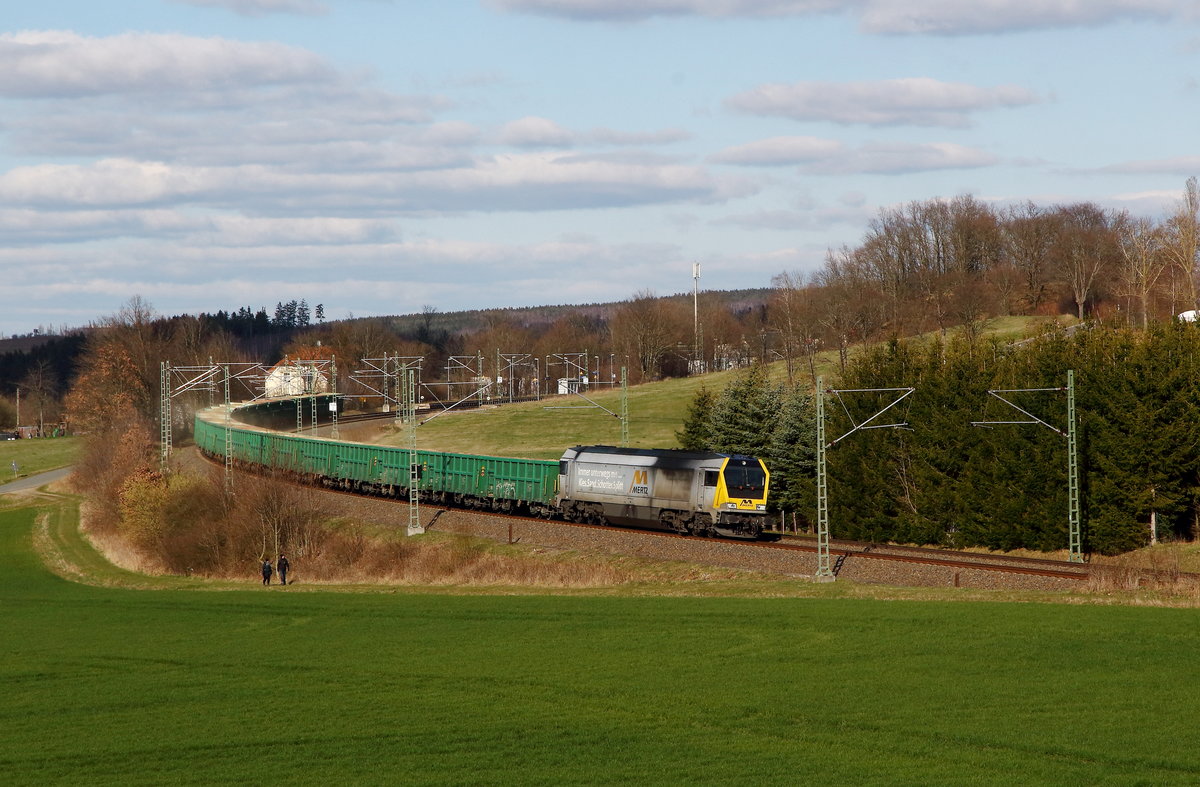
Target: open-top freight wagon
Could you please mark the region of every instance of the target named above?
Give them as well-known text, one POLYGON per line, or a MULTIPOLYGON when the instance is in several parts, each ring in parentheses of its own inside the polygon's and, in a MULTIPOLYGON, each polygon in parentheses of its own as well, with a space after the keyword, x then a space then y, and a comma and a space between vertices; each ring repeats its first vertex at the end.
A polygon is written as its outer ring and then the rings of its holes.
POLYGON ((767 524, 766 506, 769 472, 758 458, 712 453, 588 446, 567 449, 559 462, 439 452, 343 441, 296 432, 277 431, 268 427, 296 423, 296 408, 313 404, 313 412, 324 412, 336 397, 326 396, 265 400, 234 408, 228 421, 223 406, 198 412, 195 423, 195 443, 206 456, 224 459, 228 451, 233 465, 258 472, 273 471, 290 480, 371 495, 406 498, 414 462, 420 499, 433 504, 598 524, 611 523, 702 535, 720 535, 739 538, 762 538, 767 524))

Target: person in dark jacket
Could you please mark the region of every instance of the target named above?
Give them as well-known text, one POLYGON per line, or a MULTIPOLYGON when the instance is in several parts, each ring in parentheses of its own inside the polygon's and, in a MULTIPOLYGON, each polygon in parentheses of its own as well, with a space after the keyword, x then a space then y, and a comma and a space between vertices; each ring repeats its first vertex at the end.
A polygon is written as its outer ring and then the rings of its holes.
POLYGON ((263 585, 268 586, 271 584, 271 579, 273 572, 272 563, 268 560, 264 560, 262 567, 262 571, 263 585))
POLYGON ((285 555, 280 554, 276 564, 282 586, 287 584, 287 574, 290 564, 285 555))

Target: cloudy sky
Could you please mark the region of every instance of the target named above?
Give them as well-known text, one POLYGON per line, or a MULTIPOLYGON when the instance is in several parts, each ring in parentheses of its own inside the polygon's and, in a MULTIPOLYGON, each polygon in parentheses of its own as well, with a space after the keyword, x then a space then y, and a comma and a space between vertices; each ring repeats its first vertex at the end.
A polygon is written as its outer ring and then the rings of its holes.
POLYGON ((297 0, 43 0, 8 4, 0 24, 0 335, 89 323, 139 294, 164 314, 266 306, 293 299, 323 304, 328 318, 471 308, 621 300, 645 289, 661 294, 691 291, 692 261, 701 262, 703 289, 765 287, 779 271, 812 271, 831 247, 857 243, 876 212, 899 203, 965 194, 1000 204, 1029 199, 1044 205, 1087 200, 1157 218, 1179 201, 1187 177, 1200 173, 1200 13, 1194 0, 297 0))

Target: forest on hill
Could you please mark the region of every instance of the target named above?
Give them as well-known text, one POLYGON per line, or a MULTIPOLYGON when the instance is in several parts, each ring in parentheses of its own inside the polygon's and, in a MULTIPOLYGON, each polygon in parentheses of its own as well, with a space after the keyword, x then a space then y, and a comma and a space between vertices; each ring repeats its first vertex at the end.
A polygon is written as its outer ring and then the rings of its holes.
POLYGON ((854 495, 841 495, 832 514, 850 536, 996 548, 1060 549, 1066 547, 1068 446, 1065 434, 1031 423, 978 428, 971 422, 1029 420, 985 391, 1012 390, 1009 401, 1065 433, 1067 424, 1066 371, 1073 370, 1078 424, 1085 549, 1112 555, 1165 539, 1197 537, 1200 523, 1200 328, 1194 322, 1153 323, 1146 331, 1108 323, 1068 333, 1056 330, 1015 349, 962 341, 928 345, 891 343, 867 352, 839 384, 847 388, 873 387, 898 380, 917 388, 904 415, 912 430, 882 430, 838 445, 830 465, 840 485, 853 485, 854 495))

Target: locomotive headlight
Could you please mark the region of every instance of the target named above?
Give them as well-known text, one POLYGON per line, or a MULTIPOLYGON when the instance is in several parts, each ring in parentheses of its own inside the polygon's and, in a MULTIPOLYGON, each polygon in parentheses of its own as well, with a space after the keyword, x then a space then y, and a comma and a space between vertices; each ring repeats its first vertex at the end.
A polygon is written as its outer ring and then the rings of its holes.
POLYGON ((760 504, 756 505, 756 510, 760 511, 764 511, 767 509, 766 508, 765 504, 760 504))

